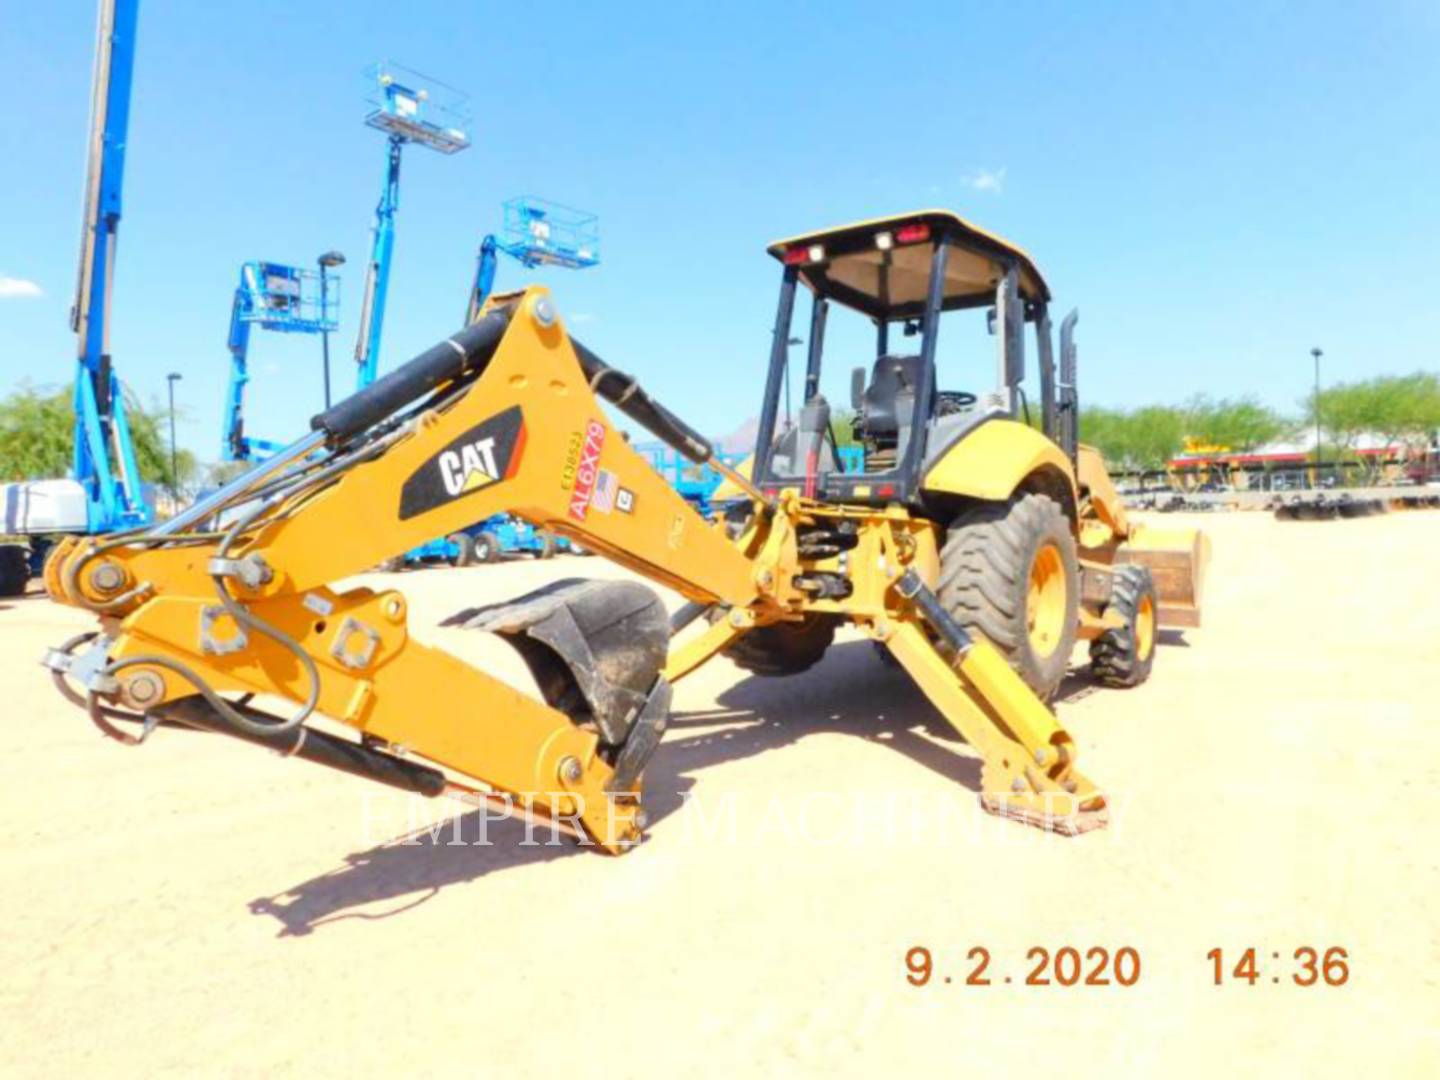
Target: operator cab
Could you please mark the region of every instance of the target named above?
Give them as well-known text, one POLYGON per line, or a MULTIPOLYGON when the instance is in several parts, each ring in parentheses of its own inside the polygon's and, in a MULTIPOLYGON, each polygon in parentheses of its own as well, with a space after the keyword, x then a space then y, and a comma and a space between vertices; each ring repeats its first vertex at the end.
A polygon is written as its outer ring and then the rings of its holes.
POLYGON ((753 478, 767 491, 799 486, 809 496, 834 501, 868 503, 915 502, 926 466, 976 426, 994 417, 1016 418, 1029 409, 1022 396, 1024 323, 1034 323, 1040 350, 1044 429, 1052 434, 1054 391, 1046 306, 1051 296, 1038 270, 1024 251, 946 211, 928 210, 821 231, 776 242, 767 249, 784 267, 769 373, 757 440, 753 478), (987 329, 999 340, 997 364, 941 350, 940 326, 944 314, 948 338, 968 319, 972 336, 987 329), (791 399, 791 359, 793 346, 803 346, 804 369, 797 403, 791 399), (821 386, 843 399, 848 366, 848 410, 834 411, 821 386), (795 310, 806 293, 810 299, 807 337, 795 310), (834 376, 843 378, 838 395, 834 376))

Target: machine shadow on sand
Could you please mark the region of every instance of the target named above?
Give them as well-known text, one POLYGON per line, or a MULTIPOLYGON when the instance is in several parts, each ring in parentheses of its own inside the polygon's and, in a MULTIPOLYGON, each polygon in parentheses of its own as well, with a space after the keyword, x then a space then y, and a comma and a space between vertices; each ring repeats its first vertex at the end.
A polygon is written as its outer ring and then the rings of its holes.
MULTIPOLYGON (((981 761, 962 749, 963 743, 906 674, 883 662, 866 641, 835 644, 822 662, 809 672, 783 680, 747 678, 721 692, 713 709, 677 709, 669 722, 669 735, 647 771, 645 806, 653 824, 681 809, 700 774, 711 767, 760 755, 817 734, 844 734, 885 746, 968 790, 979 792, 981 761), (873 690, 869 699, 856 695, 862 685, 873 690)), ((483 811, 474 809, 431 829, 420 829, 346 857, 343 866, 250 904, 251 913, 272 917, 281 924, 280 936, 303 936, 326 924, 353 919, 382 920, 407 913, 432 899, 442 888, 474 881, 493 873, 595 852, 563 836, 553 845, 547 826, 538 826, 529 845, 522 820, 485 821, 487 844, 477 844, 483 811), (397 902, 385 911, 362 910, 389 901, 397 902)), ((1060 687, 1056 702, 1077 701, 1098 689, 1086 669, 1074 667, 1060 687)), ((609 860, 595 859, 597 872, 617 872, 609 860)), ((1177 632, 1161 641, 1166 645, 1185 645, 1177 632)))

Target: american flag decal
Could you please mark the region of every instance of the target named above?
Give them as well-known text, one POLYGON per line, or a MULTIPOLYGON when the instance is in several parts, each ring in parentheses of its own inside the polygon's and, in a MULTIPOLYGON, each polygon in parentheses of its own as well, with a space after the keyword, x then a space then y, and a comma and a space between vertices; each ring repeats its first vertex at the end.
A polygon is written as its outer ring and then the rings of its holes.
POLYGON ((598 511, 605 513, 609 513, 613 511, 619 487, 617 474, 603 468, 598 472, 589 504, 598 511))

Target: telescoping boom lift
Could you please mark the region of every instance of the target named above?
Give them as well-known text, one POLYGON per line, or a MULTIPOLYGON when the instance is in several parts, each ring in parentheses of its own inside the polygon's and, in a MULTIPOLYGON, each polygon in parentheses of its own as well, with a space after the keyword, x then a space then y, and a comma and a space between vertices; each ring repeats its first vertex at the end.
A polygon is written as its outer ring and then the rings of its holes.
POLYGON ((484 236, 477 254, 476 269, 466 314, 467 324, 475 320, 494 288, 499 254, 503 252, 528 269, 547 267, 586 269, 596 267, 600 262, 598 219, 596 215, 536 197, 515 197, 502 202, 502 234, 498 237, 492 233, 484 236))
MULTIPOLYGON (((909 482, 893 433, 910 404, 887 375, 866 403, 870 450, 863 475, 837 469, 817 393, 809 393, 797 428, 773 433, 781 374, 769 373, 754 483, 718 459, 709 443, 639 386, 569 335, 545 289, 492 295, 468 326, 314 419, 311 433, 182 515, 148 532, 108 541, 69 539, 46 563, 46 585, 55 599, 100 615, 100 628, 56 647, 46 659, 59 685, 106 734, 131 744, 167 725, 219 732, 427 796, 457 789, 524 808, 611 852, 630 846, 646 827, 641 776, 667 725, 671 686, 721 650, 778 673, 845 623, 882 645, 984 761, 978 787, 986 810, 1062 832, 1077 833, 1105 823, 1106 796, 1077 769, 1075 743, 1001 646, 965 626, 941 596, 941 529, 918 495, 932 479, 909 482), (458 611, 448 623, 502 634, 534 672, 542 701, 410 635, 404 594, 331 584, 418 543, 498 512, 515 512, 682 594, 689 603, 669 619, 653 591, 635 582, 562 580, 512 602, 458 611), (602 399, 694 462, 717 468, 745 493, 751 510, 732 532, 699 516, 611 426, 602 399), (308 723, 319 714, 358 730, 359 740, 344 739, 308 723), (291 702, 287 716, 256 709, 255 693, 291 702)), ((819 283, 821 259, 848 299, 888 317, 918 310, 932 359, 938 314, 1021 284, 1033 318, 1043 316, 1042 284, 1024 253, 950 215, 930 215, 926 230, 901 231, 907 220, 863 223, 804 241, 809 280, 819 283), (890 300, 865 268, 894 268, 890 300)), ((1047 596, 1058 585, 1048 547, 1069 549, 1064 516, 1110 498, 1093 472, 1083 495, 1066 476, 1067 451, 1010 417, 998 401, 970 419, 982 473, 946 475, 950 488, 993 484, 1002 468, 1021 476, 1021 494, 959 495, 972 508, 989 501, 991 522, 1012 506, 1043 527, 1036 551, 1047 596)), ((1104 606, 1094 599, 1105 579, 1097 561, 1090 582, 1095 634, 1148 663, 1155 619, 1120 601, 1119 582, 1104 606)), ((784 339, 801 270, 785 256, 779 340, 784 339)), ((1116 539, 1110 552, 1118 579, 1126 547, 1116 539)), ((1155 595, 1144 572, 1130 584, 1155 595)), ((1001 539, 1016 542, 1018 518, 1001 539)))
POLYGON ((470 147, 468 97, 456 89, 403 67, 382 61, 371 70, 375 88, 367 99, 366 124, 388 134, 385 181, 376 211, 372 247, 361 304, 355 356, 358 388, 362 389, 375 381, 379 368, 379 355, 394 245, 395 217, 399 207, 401 153, 405 145, 415 143, 450 156, 470 147))
MULTIPOLYGON (((88 159, 76 292, 70 319, 78 344, 73 400, 74 422, 71 478, 16 483, 0 487, 0 505, 5 510, 0 532, 14 535, 70 533, 102 534, 149 524, 153 509, 146 503, 126 414, 123 387, 113 367, 110 343, 110 301, 116 255, 138 18, 138 0, 100 0, 93 79, 88 159)), ((25 589, 29 551, 19 544, 0 545, 0 594, 13 595, 25 589)))
POLYGON ((224 461, 249 461, 264 457, 282 448, 283 444, 247 435, 244 418, 245 392, 250 379, 249 356, 251 332, 254 327, 284 333, 315 334, 333 332, 338 326, 340 277, 262 260, 242 264, 232 306, 227 343, 231 356, 221 453, 224 461))

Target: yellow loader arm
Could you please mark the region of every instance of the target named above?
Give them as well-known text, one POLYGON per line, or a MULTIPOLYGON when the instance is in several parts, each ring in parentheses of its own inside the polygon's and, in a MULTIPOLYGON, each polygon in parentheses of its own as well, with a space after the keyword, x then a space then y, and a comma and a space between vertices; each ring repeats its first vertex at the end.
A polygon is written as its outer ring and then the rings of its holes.
POLYGON ((1074 768, 1074 743, 997 652, 955 626, 921 582, 935 546, 931 526, 899 513, 809 504, 790 491, 773 501, 748 486, 757 508, 745 534, 734 540, 695 513, 609 423, 597 399, 604 398, 694 460, 716 463, 708 444, 623 375, 568 337, 544 289, 493 298, 476 322, 312 421, 312 434, 157 529, 104 538, 66 540, 49 557, 44 580, 53 599, 96 612, 101 628, 51 650, 46 660, 60 688, 107 734, 131 744, 170 724, 219 732, 425 795, 460 789, 519 803, 614 852, 642 833, 641 776, 669 718, 670 684, 751 629, 813 615, 847 620, 887 646, 985 761, 982 798, 986 808, 1069 833, 1104 823, 1104 800, 1074 768), (513 512, 678 591, 691 602, 671 624, 653 591, 630 582, 563 581, 514 601, 460 612, 450 622, 503 634, 528 662, 544 700, 524 694, 447 653, 410 638, 403 593, 331 585, 438 535, 447 535, 498 512, 513 512), (709 610, 724 614, 672 650, 671 636, 709 610), (286 717, 260 711, 249 703, 259 693, 294 705, 286 717), (359 731, 358 742, 309 722, 320 715, 359 731))

